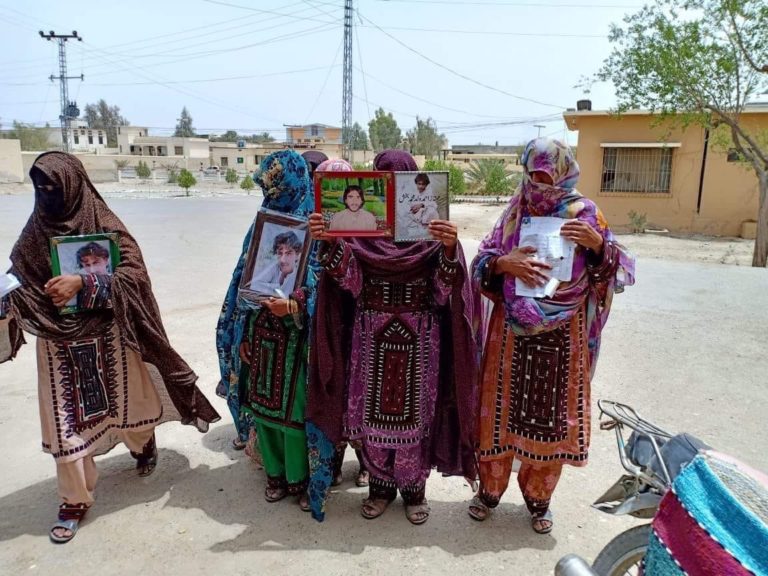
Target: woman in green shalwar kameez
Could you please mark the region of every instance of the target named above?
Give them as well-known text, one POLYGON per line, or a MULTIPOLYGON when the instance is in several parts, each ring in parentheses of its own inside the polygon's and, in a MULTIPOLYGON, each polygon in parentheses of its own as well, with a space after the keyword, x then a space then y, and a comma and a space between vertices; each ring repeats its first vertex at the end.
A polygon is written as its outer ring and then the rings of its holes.
MULTIPOLYGON (((304 278, 296 278, 295 287, 288 288, 290 295, 268 299, 259 307, 238 298, 237 290, 240 284, 253 231, 253 225, 244 240, 241 256, 232 278, 217 328, 217 344, 222 378, 217 391, 227 399, 237 430, 238 440, 247 438, 251 429, 255 430, 267 478, 265 500, 275 502, 289 495, 297 495, 302 509, 308 509, 306 494, 308 474, 307 448, 304 420, 306 394, 309 318, 313 304, 316 279, 315 261, 312 255, 304 278)), ((308 167, 300 155, 289 149, 271 154, 263 160, 257 181, 266 196, 261 208, 304 219, 313 211, 314 203, 308 167)), ((269 241, 276 258, 276 277, 283 278, 290 275, 301 253, 299 235, 288 231, 267 240, 262 232, 261 241, 269 241)))

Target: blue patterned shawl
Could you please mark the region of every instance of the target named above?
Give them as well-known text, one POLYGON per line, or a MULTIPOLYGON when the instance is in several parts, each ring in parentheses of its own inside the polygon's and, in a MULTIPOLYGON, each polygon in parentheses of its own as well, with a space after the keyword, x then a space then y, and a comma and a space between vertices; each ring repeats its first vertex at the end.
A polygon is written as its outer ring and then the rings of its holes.
MULTIPOLYGON (((216 330, 216 342, 221 378, 216 389, 217 394, 227 400, 240 440, 247 440, 250 424, 240 409, 239 384, 241 365, 239 349, 246 327, 247 313, 259 307, 238 297, 238 290, 254 228, 252 223, 244 239, 240 255, 224 300, 216 330)), ((271 153, 261 163, 261 173, 254 179, 263 191, 264 198, 261 208, 305 219, 314 211, 314 195, 306 161, 292 149, 271 153)), ((315 288, 319 271, 316 256, 316 245, 312 245, 310 253, 306 277, 303 285, 307 290, 307 310, 310 315, 314 313, 315 288)))

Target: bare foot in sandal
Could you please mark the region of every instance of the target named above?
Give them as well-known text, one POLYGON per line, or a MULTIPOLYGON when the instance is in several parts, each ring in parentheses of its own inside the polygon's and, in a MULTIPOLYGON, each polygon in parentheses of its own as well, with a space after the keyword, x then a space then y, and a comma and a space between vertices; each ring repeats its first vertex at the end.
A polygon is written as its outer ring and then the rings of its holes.
POLYGON ((310 505, 308 493, 305 491, 299 496, 298 500, 298 504, 301 510, 305 512, 310 512, 310 505))
POLYGON ((425 499, 420 504, 414 505, 405 505, 405 513, 408 520, 415 525, 420 525, 424 523, 428 520, 431 509, 425 499))
POLYGON ((266 486, 264 496, 267 502, 273 503, 281 500, 287 496, 287 489, 278 486, 274 487, 266 486))
POLYGON ((369 486, 370 475, 368 471, 364 469, 360 469, 356 478, 355 482, 356 486, 361 487, 365 487, 369 486))
POLYGON ((469 516, 475 520, 479 521, 483 521, 490 515, 491 509, 485 504, 479 496, 475 495, 471 501, 468 508, 468 512, 469 516))
POLYGON ((73 505, 67 504, 61 504, 59 508, 58 518, 56 522, 49 531, 49 538, 53 543, 62 544, 66 543, 73 539, 79 528, 79 524, 83 519, 89 508, 87 504, 77 504, 73 505))
POLYGON ((390 500, 384 499, 375 499, 367 498, 362 501, 361 514, 365 519, 375 519, 382 515, 391 502, 390 500))
POLYGON ((539 534, 549 534, 553 528, 553 516, 551 511, 547 510, 546 512, 533 514, 531 517, 531 526, 534 531, 539 534))

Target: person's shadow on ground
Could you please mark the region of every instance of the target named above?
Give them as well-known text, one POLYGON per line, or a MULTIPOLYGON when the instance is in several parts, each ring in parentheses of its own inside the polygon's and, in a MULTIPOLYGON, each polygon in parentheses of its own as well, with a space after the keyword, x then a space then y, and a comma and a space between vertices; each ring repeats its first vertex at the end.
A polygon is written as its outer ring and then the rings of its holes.
MULTIPOLYGON (((444 502, 430 497, 431 512, 429 522, 419 527, 407 522, 401 498, 394 502, 380 518, 366 521, 360 514, 360 504, 368 489, 355 487, 353 480, 357 469, 356 461, 345 462, 345 482, 335 490, 328 502, 325 522, 318 523, 299 508, 295 496, 276 503, 264 501, 265 475, 248 457, 230 449, 231 432, 228 426, 218 426, 205 435, 204 445, 211 450, 228 452, 234 460, 231 465, 212 468, 204 464, 191 469, 187 457, 171 449, 160 449, 158 468, 150 478, 136 478, 133 459, 126 453, 96 460, 100 473, 96 503, 81 527, 84 533, 95 518, 112 514, 130 507, 166 498, 164 507, 201 510, 219 524, 247 526, 236 538, 211 545, 212 552, 232 552, 270 550, 322 550, 359 555, 369 546, 397 549, 437 547, 457 556, 522 549, 552 550, 556 544, 555 536, 541 536, 532 532, 527 511, 523 505, 502 503, 484 523, 475 522, 466 513, 467 502, 444 502)), ((21 535, 47 536, 57 504, 56 481, 54 477, 0 498, 0 541, 11 540, 21 535)), ((152 530, 152 517, 146 517, 144 524, 145 530, 152 530)), ((457 479, 438 479, 439 482, 461 482, 457 479)), ((470 489, 465 486, 467 501, 471 496, 470 489)), ((130 539, 130 531, 122 537, 130 539)))

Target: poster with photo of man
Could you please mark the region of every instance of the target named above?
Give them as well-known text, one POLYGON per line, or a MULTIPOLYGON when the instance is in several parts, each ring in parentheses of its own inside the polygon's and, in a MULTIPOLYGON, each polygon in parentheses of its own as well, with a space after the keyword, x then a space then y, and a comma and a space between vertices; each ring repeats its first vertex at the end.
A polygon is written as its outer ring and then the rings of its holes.
POLYGON ((435 240, 429 233, 428 226, 432 220, 448 220, 449 204, 448 181, 448 172, 401 172, 395 174, 395 241, 410 241, 435 240))

